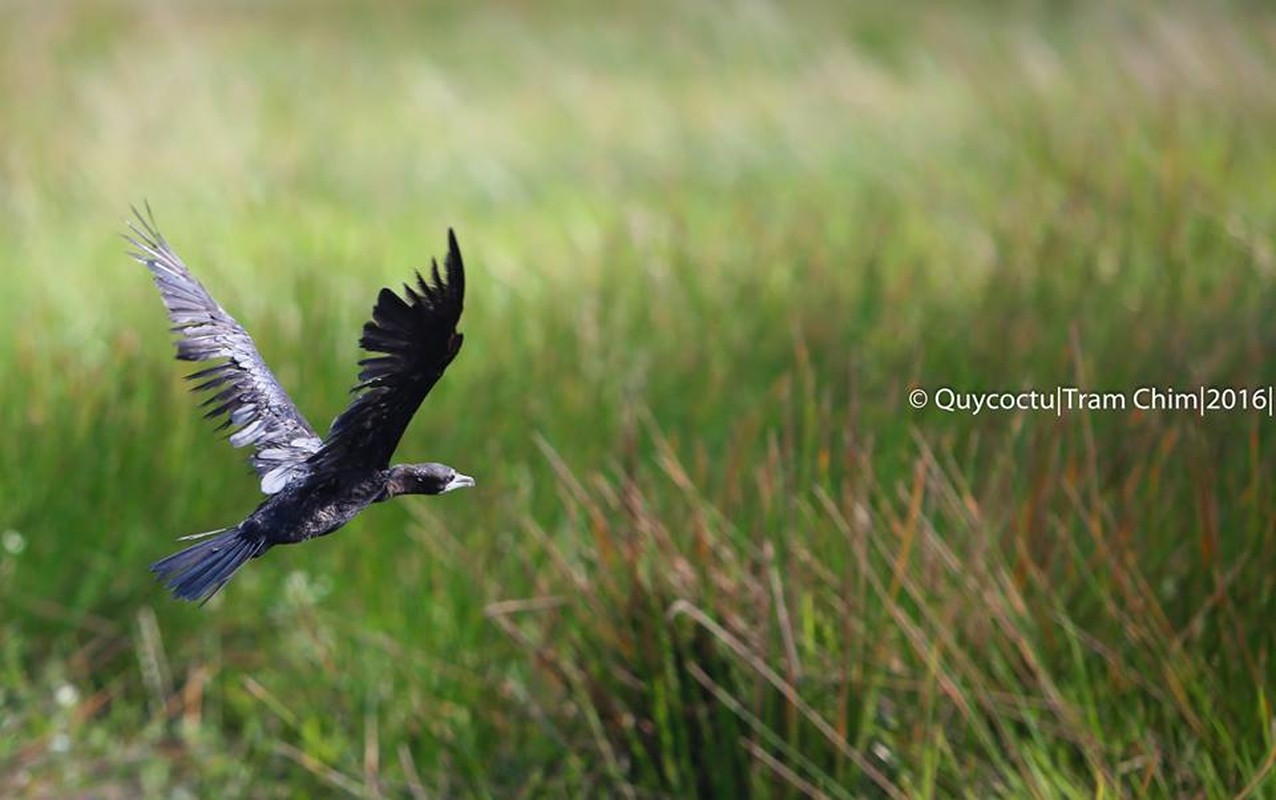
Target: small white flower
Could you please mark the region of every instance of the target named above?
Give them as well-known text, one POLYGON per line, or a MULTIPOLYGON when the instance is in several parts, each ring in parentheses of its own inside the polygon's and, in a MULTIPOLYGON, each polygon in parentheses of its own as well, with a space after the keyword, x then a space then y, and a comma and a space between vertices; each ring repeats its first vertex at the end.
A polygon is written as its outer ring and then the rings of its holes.
POLYGON ((57 688, 54 698, 57 705, 63 708, 70 708, 77 704, 79 697, 78 692, 74 686, 69 684, 63 684, 57 688))
POLYGON ((876 742, 871 745, 871 751, 876 758, 882 763, 890 764, 895 760, 892 752, 887 746, 880 742, 876 742))
POLYGON ((69 751, 71 742, 69 736, 65 733, 59 732, 52 737, 49 747, 52 752, 57 753, 65 753, 69 751))
POLYGON ((0 536, 0 544, 6 552, 13 555, 17 555, 25 551, 26 543, 25 537, 19 531, 12 529, 7 529, 0 536))

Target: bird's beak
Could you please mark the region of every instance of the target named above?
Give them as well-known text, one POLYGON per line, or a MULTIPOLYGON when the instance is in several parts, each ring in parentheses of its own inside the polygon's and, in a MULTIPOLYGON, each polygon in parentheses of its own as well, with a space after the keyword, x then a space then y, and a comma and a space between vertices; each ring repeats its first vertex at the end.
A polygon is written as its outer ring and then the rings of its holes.
POLYGON ((472 477, 458 473, 456 473, 452 479, 443 488, 442 493, 446 493, 459 488, 475 486, 476 482, 472 477))

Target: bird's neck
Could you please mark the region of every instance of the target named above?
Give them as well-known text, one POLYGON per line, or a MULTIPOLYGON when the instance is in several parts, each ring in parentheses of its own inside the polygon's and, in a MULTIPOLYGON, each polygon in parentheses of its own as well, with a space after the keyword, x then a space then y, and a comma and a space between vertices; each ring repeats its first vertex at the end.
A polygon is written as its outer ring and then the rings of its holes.
POLYGON ((414 493, 415 479, 408 467, 401 465, 396 465, 385 471, 385 487, 374 502, 380 502, 401 495, 414 493))

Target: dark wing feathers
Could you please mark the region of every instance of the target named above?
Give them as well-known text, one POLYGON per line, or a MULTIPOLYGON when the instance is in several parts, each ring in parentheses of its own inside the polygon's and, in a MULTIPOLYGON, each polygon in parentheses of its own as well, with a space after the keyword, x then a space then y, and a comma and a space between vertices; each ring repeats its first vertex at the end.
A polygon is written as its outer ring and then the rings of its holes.
POLYGON ((124 237, 135 249, 129 255, 150 270, 177 335, 177 358, 188 361, 223 361, 187 376, 197 392, 213 392, 201 405, 210 407, 205 416, 222 421, 219 429, 235 427, 228 440, 234 447, 253 446, 256 450, 249 460, 261 478, 261 490, 268 495, 277 492, 295 476, 307 472, 306 460, 319 449, 322 442, 277 381, 243 327, 221 307, 191 273, 158 232, 148 206, 145 218, 134 208, 135 221, 127 223, 132 235, 124 237))
POLYGON ((418 407, 459 351, 464 337, 456 330, 462 310, 465 290, 464 266, 454 234, 449 229, 449 248, 445 263, 446 282, 434 260, 428 281, 416 273, 416 287, 405 284, 402 298, 386 287, 380 291, 369 322, 364 325, 360 346, 374 355, 360 360, 359 381, 353 391, 359 394, 335 420, 321 450, 309 460, 315 472, 334 472, 347 469, 385 468, 418 407))

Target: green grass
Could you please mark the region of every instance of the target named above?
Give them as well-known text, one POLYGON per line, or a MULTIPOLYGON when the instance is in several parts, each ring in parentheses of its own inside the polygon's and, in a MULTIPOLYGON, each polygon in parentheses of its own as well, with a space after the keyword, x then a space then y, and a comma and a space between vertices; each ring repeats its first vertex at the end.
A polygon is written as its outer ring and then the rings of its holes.
POLYGON ((3 796, 182 797, 1263 797, 1276 793, 1273 634, 1276 611, 1276 442, 1264 413, 947 413, 908 408, 908 390, 1270 386, 1276 313, 1276 20, 1258 4, 982 4, 959 11, 890 3, 735 4, 697 10, 670 3, 605 14, 582 4, 416 10, 404 3, 243 6, 89 2, 0 10, 0 320, 0 771, 3 796), (241 453, 218 441, 185 389, 153 288, 116 238, 130 205, 147 198, 176 250, 244 325, 316 428, 338 413, 354 380, 357 333, 376 293, 442 252, 446 227, 455 226, 470 269, 465 348, 402 441, 400 460, 441 459, 478 478, 476 490, 373 508, 337 535, 255 561, 204 609, 171 602, 145 569, 183 534, 234 523, 258 501, 241 453))

